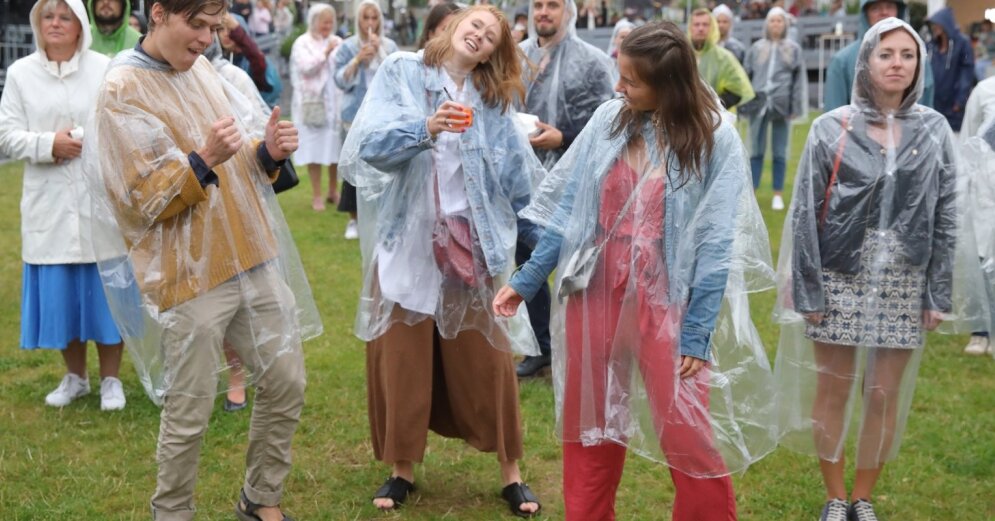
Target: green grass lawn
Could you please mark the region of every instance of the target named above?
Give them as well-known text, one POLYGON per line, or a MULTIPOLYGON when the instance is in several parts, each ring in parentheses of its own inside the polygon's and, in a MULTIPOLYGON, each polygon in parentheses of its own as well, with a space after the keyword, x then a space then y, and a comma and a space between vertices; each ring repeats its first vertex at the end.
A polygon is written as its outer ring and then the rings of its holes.
MULTIPOLYGON (((324 321, 326 334, 305 344, 308 373, 307 402, 295 441, 294 466, 287 484, 284 507, 299 520, 334 520, 383 518, 476 520, 512 518, 499 496, 500 478, 495 457, 475 452, 458 442, 431 435, 425 463, 416 469, 419 490, 400 513, 379 514, 368 500, 390 470, 374 461, 368 440, 363 344, 350 334, 360 285, 358 244, 341 239, 347 218, 332 211, 311 212, 307 180, 299 187, 280 196, 324 321)), ((0 192, 0 253, 0 477, 0 518, 7 520, 125 520, 149 518, 148 500, 155 486, 155 452, 159 411, 144 395, 127 359, 121 374, 129 401, 124 412, 101 413, 97 391, 60 411, 44 406, 44 396, 57 385, 65 369, 58 353, 19 350, 20 260, 19 212, 21 164, 0 165, 0 178, 9 189, 0 192)), ((931 335, 923 358, 913 409, 899 458, 887 468, 878 486, 877 511, 886 520, 995 520, 995 361, 961 356, 966 338, 931 335)), ((815 520, 824 498, 815 460, 780 449, 734 479, 741 520, 815 520)), ((249 414, 226 414, 218 407, 205 440, 196 498, 201 520, 228 520, 241 482, 249 414)), ((526 453, 523 475, 544 501, 547 519, 562 519, 560 450, 553 432, 553 397, 548 379, 521 383, 526 453)), ((620 520, 668 520, 674 492, 666 468, 632 456, 616 502, 620 520)), ((769 319, 775 296, 770 292, 753 297, 754 318, 772 360, 779 330, 769 319)), ((776 257, 785 212, 770 212, 769 164, 763 187, 758 194, 776 257)), ((807 128, 796 128, 789 165, 789 184, 807 128)), ((91 384, 98 390, 96 356, 91 348, 90 364, 91 384)))

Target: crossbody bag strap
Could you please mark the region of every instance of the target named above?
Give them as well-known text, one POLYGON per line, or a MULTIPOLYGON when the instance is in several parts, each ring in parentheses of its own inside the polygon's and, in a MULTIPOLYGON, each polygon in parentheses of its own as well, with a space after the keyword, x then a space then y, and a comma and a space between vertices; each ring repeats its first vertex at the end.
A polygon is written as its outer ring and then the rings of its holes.
POLYGON ((842 129, 839 144, 835 158, 832 172, 827 185, 823 203, 821 209, 818 223, 820 228, 823 226, 828 214, 829 204, 832 192, 832 187, 836 182, 846 141, 847 133, 847 126, 850 113, 848 112, 843 116, 842 125, 842 129))

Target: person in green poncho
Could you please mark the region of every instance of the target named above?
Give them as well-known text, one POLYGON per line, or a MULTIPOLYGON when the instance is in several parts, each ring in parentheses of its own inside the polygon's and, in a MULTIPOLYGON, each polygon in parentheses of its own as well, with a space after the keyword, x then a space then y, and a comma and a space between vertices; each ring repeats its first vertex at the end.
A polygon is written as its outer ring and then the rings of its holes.
POLYGON ((698 69, 702 78, 717 94, 725 108, 730 110, 738 104, 747 102, 755 97, 749 78, 735 56, 724 48, 718 45, 720 34, 716 20, 708 9, 701 8, 693 11, 688 30, 688 35, 698 59, 698 69))
POLYGON ((127 23, 131 10, 130 0, 87 0, 87 7, 91 18, 92 50, 111 57, 123 50, 134 48, 141 35, 127 23))

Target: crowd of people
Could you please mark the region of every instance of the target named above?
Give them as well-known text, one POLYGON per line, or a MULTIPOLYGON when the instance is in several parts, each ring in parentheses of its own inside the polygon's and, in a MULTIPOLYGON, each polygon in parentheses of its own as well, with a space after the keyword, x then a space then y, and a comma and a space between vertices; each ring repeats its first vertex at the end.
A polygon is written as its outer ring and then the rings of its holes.
POLYGON ((863 0, 860 37, 831 62, 825 112, 811 123, 788 201, 784 194, 790 123, 808 120, 807 75, 802 50, 788 35, 794 14, 776 6, 765 11, 763 38, 743 43, 730 36, 734 15, 725 5, 694 10, 685 31, 670 22, 619 21, 606 52, 581 40, 576 28, 596 15, 567 0, 533 0, 521 20, 489 5, 436 4, 427 14, 416 52, 400 52, 378 1, 358 1, 345 39, 334 6, 312 2, 289 55, 290 118, 279 105, 280 78, 252 37, 287 30, 298 6, 290 1, 154 0, 143 18, 125 0, 38 0, 30 15, 38 51, 9 67, 0 106, 0 152, 23 161, 21 346, 61 351, 67 372, 44 402, 62 408, 89 392, 87 342, 98 345, 102 410, 122 409, 126 402, 119 371, 125 345, 149 398, 161 407, 153 519, 190 520, 201 444, 219 389, 228 412, 247 408, 246 386, 255 387, 244 478, 234 511, 241 521, 287 519, 280 504, 307 384, 301 343, 322 333, 321 317, 275 193, 297 164, 308 170, 314 212, 331 204, 350 215, 345 237, 360 240, 362 280, 354 333, 365 342, 368 419, 374 458, 390 468, 371 505, 385 512, 401 508, 415 490, 415 465, 424 461, 429 430, 497 456, 502 500, 516 517, 540 516, 542 503, 518 465, 527 455, 517 379, 552 372, 558 436, 562 444, 564 517, 569 520, 613 520, 627 451, 667 465, 675 488, 674 520, 732 520, 738 517, 732 478, 780 446, 815 456, 827 495, 820 520, 875 521, 874 489, 885 464, 899 453, 927 331, 972 332, 967 354, 992 354, 987 332, 995 314, 995 239, 989 219, 995 200, 995 77, 975 83, 975 51, 946 8, 931 15, 928 44, 907 22, 903 0, 863 0), (776 264, 755 194, 760 185, 770 127, 775 211, 788 211, 776 264), (749 294, 775 288, 780 342, 772 365, 750 314, 749 294), (844 479, 848 426, 856 420, 856 476, 849 492, 844 479), (745 144, 736 127, 737 115, 749 123, 745 144))

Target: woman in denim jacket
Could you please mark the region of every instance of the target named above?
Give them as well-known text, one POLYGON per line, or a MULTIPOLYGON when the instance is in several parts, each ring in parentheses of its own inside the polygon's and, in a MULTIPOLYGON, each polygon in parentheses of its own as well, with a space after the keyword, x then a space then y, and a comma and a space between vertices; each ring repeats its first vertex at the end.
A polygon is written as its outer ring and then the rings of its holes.
POLYGON ((497 453, 505 486, 503 494, 514 514, 529 517, 541 508, 536 497, 521 480, 517 462, 523 455, 516 377, 511 351, 537 355, 537 347, 525 314, 500 320, 491 313, 490 302, 514 266, 514 249, 519 233, 531 247, 537 241, 538 228, 516 214, 529 203, 532 183, 545 174, 524 135, 515 131, 512 104, 525 93, 520 78, 521 56, 502 12, 491 6, 477 6, 457 14, 444 33, 431 40, 423 52, 394 54, 381 65, 344 145, 342 171, 359 193, 360 237, 364 263, 364 284, 356 324, 356 335, 367 342, 367 377, 370 420, 375 458, 393 466, 391 477, 375 494, 374 504, 381 509, 396 508, 413 488, 413 463, 422 461, 428 428, 446 437, 462 438, 478 450, 497 453))
MULTIPOLYGON (((341 120, 344 134, 348 132, 374 78, 377 72, 388 56, 398 51, 397 43, 384 35, 384 17, 379 4, 374 0, 361 0, 356 8, 355 33, 344 41, 338 48, 334 60, 334 82, 343 92, 341 99, 341 120)), ((345 232, 345 239, 358 239, 357 221, 357 204, 355 187, 346 180, 336 206, 339 211, 349 213, 351 218, 345 232)))
POLYGON ((546 228, 533 256, 494 299, 495 313, 510 316, 557 267, 556 283, 562 303, 554 326, 554 371, 560 432, 564 445, 564 493, 567 519, 603 520, 614 519, 614 502, 627 448, 670 466, 677 492, 673 520, 735 520, 735 501, 729 473, 742 470, 774 448, 770 367, 749 316, 746 292, 771 286, 773 273, 765 228, 751 192, 742 142, 698 74, 691 44, 676 26, 666 21, 636 28, 622 43, 619 58, 620 79, 615 89, 625 97, 604 103, 538 190, 523 214, 546 228))

